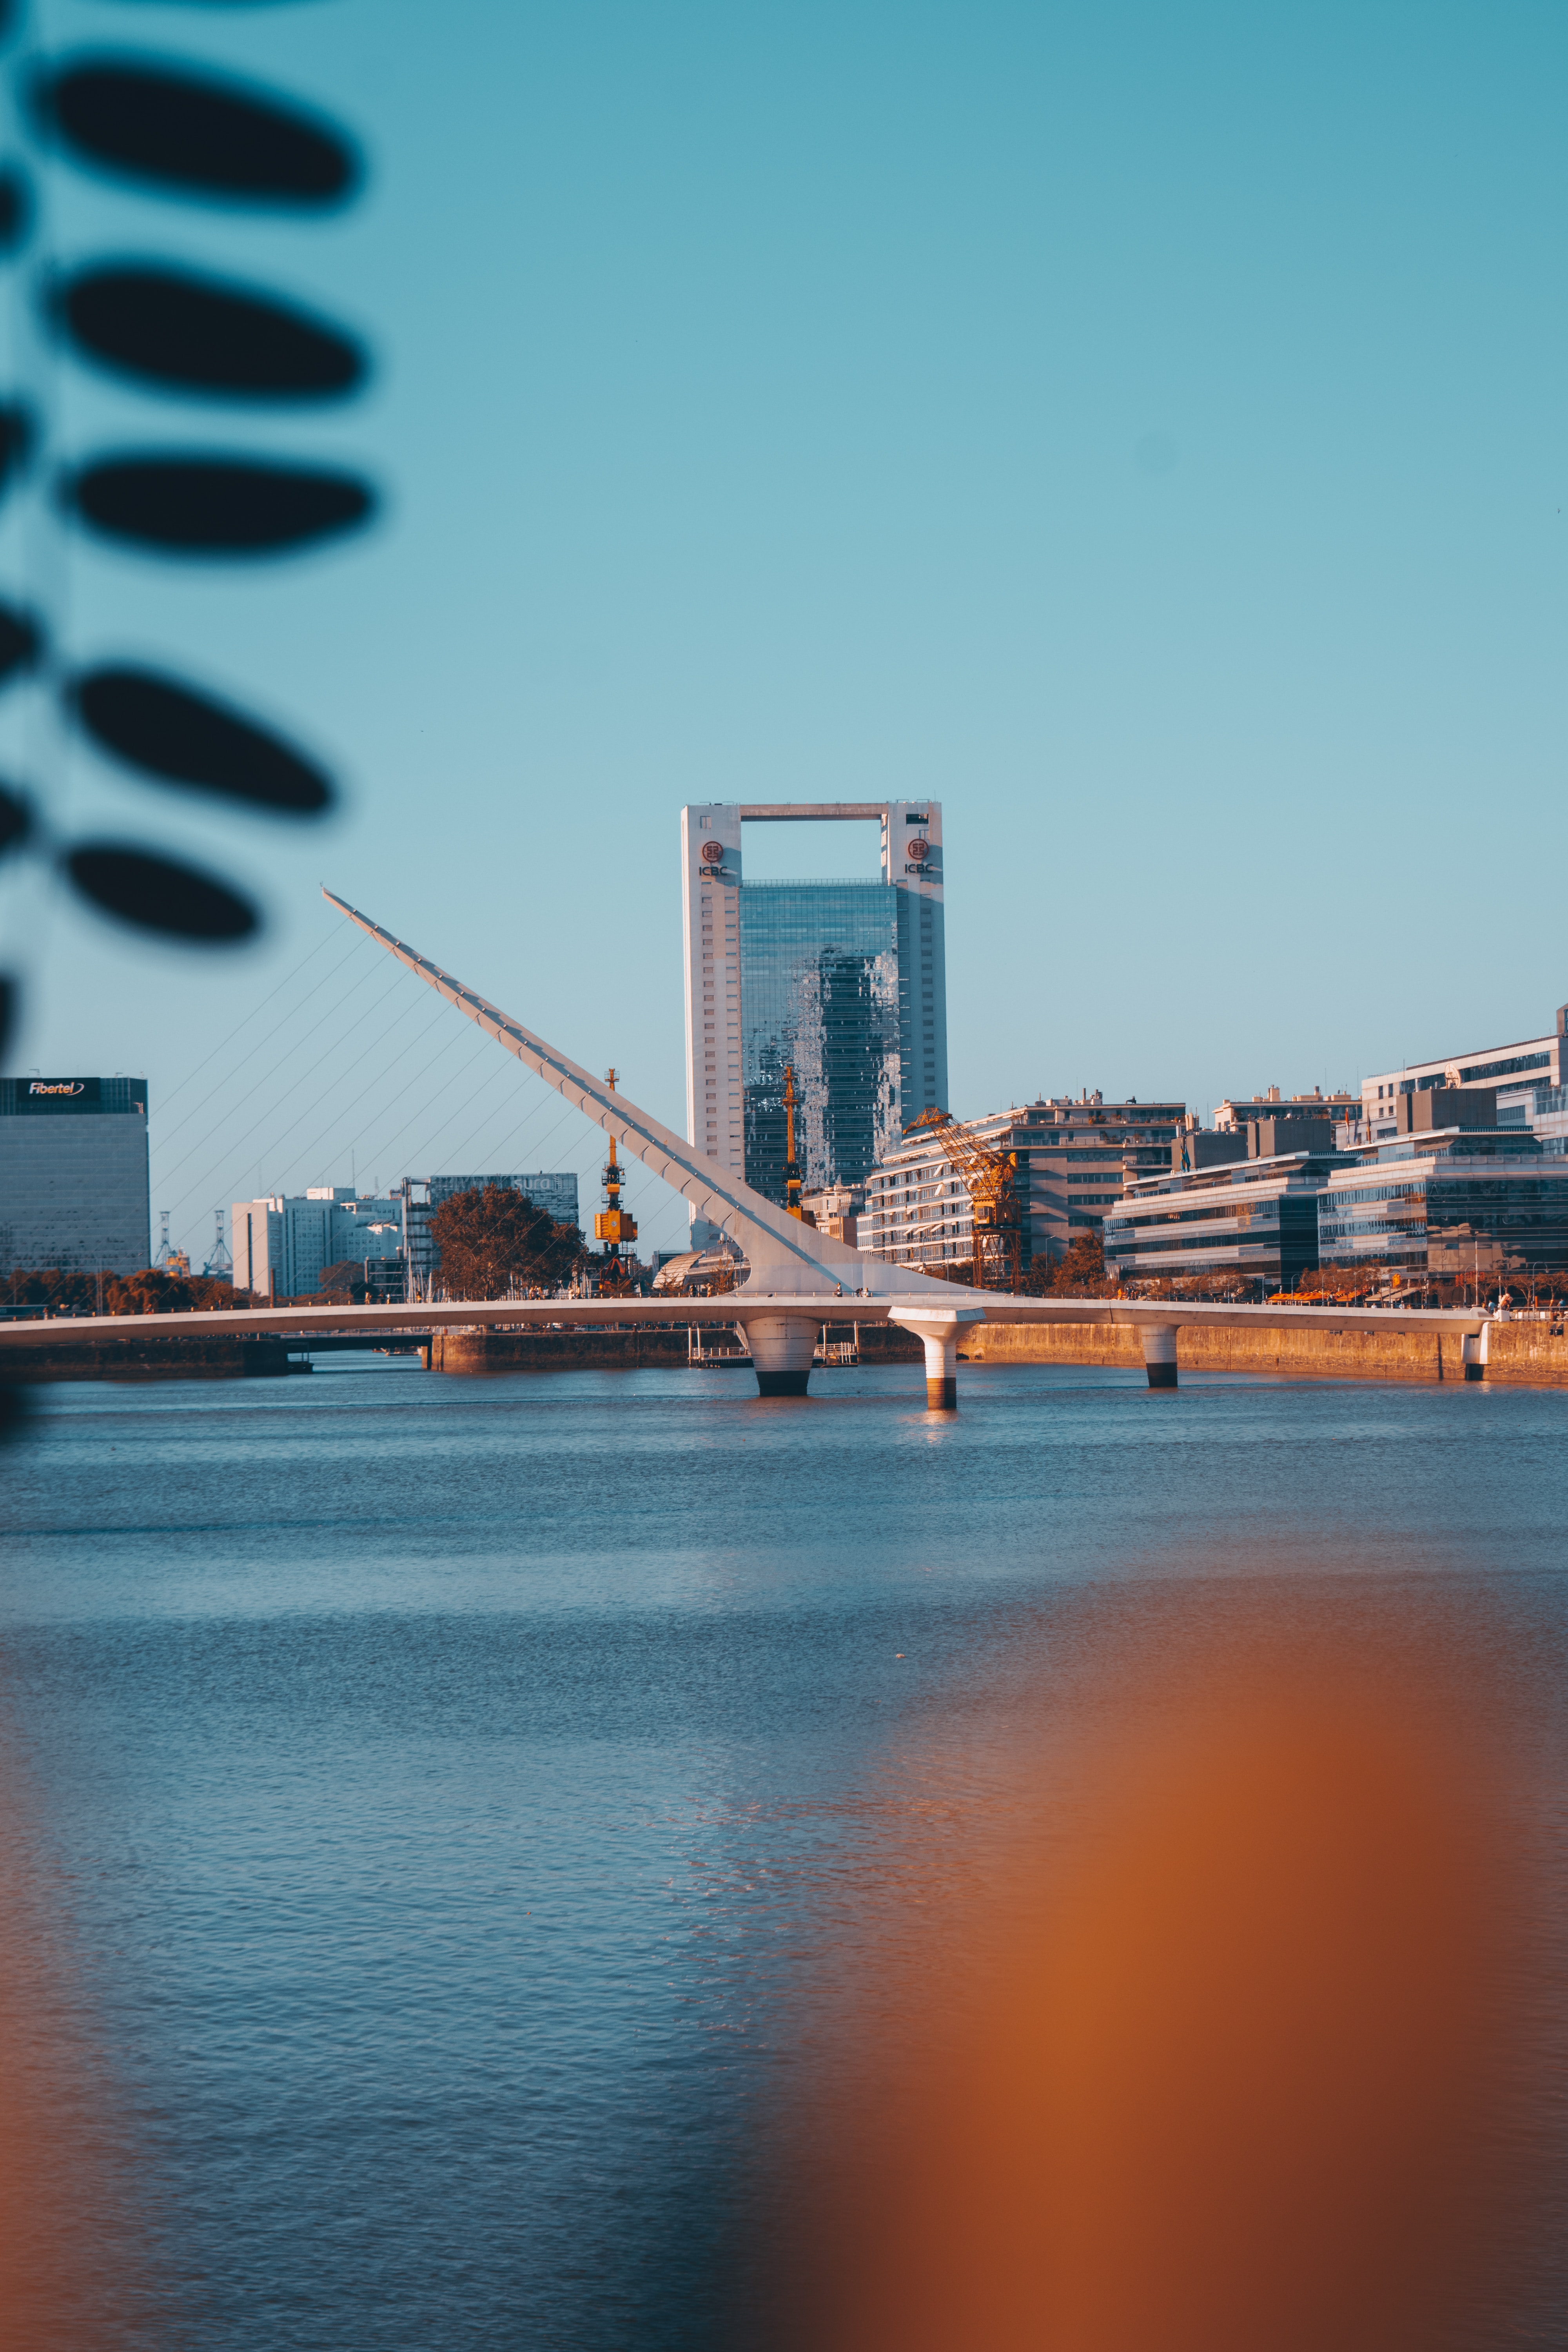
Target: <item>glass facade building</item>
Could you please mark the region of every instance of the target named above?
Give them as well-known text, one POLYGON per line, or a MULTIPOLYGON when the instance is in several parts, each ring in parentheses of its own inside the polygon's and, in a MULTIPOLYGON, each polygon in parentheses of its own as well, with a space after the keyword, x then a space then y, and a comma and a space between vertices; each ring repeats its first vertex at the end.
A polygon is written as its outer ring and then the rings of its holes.
POLYGON ((1173 1174, 1131 1184, 1105 1223, 1107 1265, 1123 1279, 1235 1274, 1268 1292, 1321 1267, 1381 1266, 1440 1278, 1516 1277, 1568 1272, 1568 1160, 1548 1152, 1530 1131, 1448 1129, 1333 1153, 1300 1153, 1173 1174))
POLYGON ((805 1186, 859 1185, 898 1140, 901 1130, 901 1057, 897 891, 878 880, 810 883, 745 883, 741 891, 740 919, 744 1170, 748 1184, 782 1204, 786 1143, 784 1070, 793 1067, 797 1097, 796 1156, 805 1186))
POLYGON ((793 1069, 796 1101, 796 1160, 806 1188, 858 1187, 898 1144, 903 1129, 929 1108, 947 1106, 942 846, 941 804, 929 801, 878 803, 700 804, 682 811, 689 1139, 723 1169, 783 1204, 786 1150, 784 1071, 793 1069), (861 880, 747 882, 742 872, 742 824, 823 820, 879 823, 880 877, 861 880))

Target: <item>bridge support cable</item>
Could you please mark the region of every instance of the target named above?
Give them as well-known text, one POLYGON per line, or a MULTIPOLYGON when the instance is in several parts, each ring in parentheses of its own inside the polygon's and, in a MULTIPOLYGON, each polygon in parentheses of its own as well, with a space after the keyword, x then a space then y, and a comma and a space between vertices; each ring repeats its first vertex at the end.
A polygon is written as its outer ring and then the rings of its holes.
MULTIPOLYGON (((390 988, 374 1000, 347 1029, 336 1033, 327 1049, 316 1060, 303 1080, 297 1081, 289 1088, 291 1095, 300 1084, 316 1076, 363 1023, 380 1010, 394 992, 390 988)), ((198 1191, 205 1196, 211 1182, 226 1164, 231 1163, 236 1151, 267 1125, 276 1112, 268 1110, 236 1140, 218 1161, 180 1196, 178 1205, 198 1191)), ((196 1146, 170 1171, 163 1171, 163 1181, 170 1185, 200 1147, 196 1146)), ((379 1034, 369 1050, 374 1051, 396 1024, 396 1019, 379 1034)), ((261 1082, 264 1086, 289 1059, 287 1053, 261 1082)), ((304 1110, 282 1133, 289 1134, 310 1114, 304 1110)), ((324 1013, 315 1025, 321 1027, 331 1015, 324 1013)))

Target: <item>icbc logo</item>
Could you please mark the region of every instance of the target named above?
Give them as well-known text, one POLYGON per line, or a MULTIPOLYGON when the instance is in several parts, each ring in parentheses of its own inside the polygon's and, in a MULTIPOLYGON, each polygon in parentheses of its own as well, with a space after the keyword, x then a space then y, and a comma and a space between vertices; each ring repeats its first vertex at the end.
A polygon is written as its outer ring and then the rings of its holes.
POLYGON ((700 852, 701 861, 710 866, 717 866, 721 864, 724 855, 724 846, 720 841, 710 840, 703 843, 700 852))
POLYGON ((930 842, 922 836, 917 836, 907 844, 907 856, 912 863, 925 863, 930 856, 930 842))

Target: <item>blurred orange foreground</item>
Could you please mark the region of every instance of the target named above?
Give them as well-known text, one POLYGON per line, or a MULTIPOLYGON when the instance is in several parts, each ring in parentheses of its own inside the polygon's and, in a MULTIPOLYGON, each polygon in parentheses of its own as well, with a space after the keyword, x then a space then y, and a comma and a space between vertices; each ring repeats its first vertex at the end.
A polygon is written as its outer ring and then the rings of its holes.
POLYGON ((915 1953, 860 2003, 867 2070, 839 2103, 825 2080, 812 2125, 804 2212, 763 2294, 763 2335, 830 2352, 1389 2352, 1426 2347, 1479 2294, 1507 2058, 1500 2018, 1517 1907, 1501 1867, 1500 1811, 1444 1691, 1379 1687, 1372 1675, 1329 1655, 1290 1664, 1231 1654, 1190 1672, 1107 1743, 1069 1852, 1026 1832, 999 1891, 968 1909, 958 1950, 986 1955, 982 1983, 908 1934, 915 1953))

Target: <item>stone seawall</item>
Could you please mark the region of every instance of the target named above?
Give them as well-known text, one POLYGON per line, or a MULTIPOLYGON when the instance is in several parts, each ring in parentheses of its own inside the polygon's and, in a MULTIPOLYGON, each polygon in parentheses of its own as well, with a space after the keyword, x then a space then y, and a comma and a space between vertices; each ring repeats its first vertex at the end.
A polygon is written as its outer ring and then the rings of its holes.
MULTIPOLYGON (((1258 1372, 1282 1376, 1420 1381, 1463 1380, 1459 1336, 1421 1328, 1401 1329, 1397 1312, 1389 1313, 1388 1328, 1288 1331, 1195 1327, 1178 1329, 1178 1368, 1191 1371, 1258 1372)), ((1060 1324, 1031 1327, 994 1326, 964 1334, 960 1357, 974 1362, 1090 1364, 1143 1368, 1142 1340, 1135 1328, 1060 1324)), ((1505 1384, 1568 1385, 1568 1336, 1552 1337, 1546 1323, 1495 1323, 1489 1327, 1486 1378, 1505 1384)))
MULTIPOLYGON (((701 1367, 689 1360, 687 1326, 617 1329, 454 1331, 433 1333, 426 1360, 429 1370, 467 1376, 528 1370, 552 1371, 605 1369, 751 1370, 751 1357, 741 1352, 732 1328, 704 1326, 702 1338, 705 1358, 701 1367)), ((884 1327, 863 1325, 858 1332, 862 1361, 924 1361, 921 1343, 911 1335, 884 1327)), ((828 1325, 829 1341, 848 1342, 856 1337, 853 1325, 828 1325)))
POLYGON ((296 1339, 215 1336, 212 1339, 190 1338, 51 1342, 6 1352, 0 1373, 8 1382, 23 1385, 70 1381, 135 1381, 184 1379, 268 1378, 310 1372, 310 1362, 289 1360, 289 1349, 301 1350, 304 1343, 296 1339))

